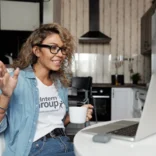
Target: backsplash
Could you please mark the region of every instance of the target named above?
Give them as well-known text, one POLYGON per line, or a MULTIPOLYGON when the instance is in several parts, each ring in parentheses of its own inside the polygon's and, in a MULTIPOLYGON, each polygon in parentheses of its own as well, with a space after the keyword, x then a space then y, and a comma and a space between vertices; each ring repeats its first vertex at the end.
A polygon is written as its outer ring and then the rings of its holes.
POLYGON ((61 24, 65 26, 73 35, 77 44, 76 54, 72 69, 75 75, 80 76, 87 76, 89 75, 93 77, 93 83, 111 83, 111 75, 116 73, 124 75, 125 83, 131 83, 130 76, 130 67, 132 67, 134 72, 139 72, 142 77, 142 83, 148 82, 150 77, 151 65, 151 60, 150 56, 145 56, 141 55, 140 50, 141 17, 151 5, 151 0, 100 0, 100 31, 104 33, 112 38, 110 44, 84 44, 77 42, 80 36, 85 33, 89 30, 89 8, 87 0, 61 0, 61 24))

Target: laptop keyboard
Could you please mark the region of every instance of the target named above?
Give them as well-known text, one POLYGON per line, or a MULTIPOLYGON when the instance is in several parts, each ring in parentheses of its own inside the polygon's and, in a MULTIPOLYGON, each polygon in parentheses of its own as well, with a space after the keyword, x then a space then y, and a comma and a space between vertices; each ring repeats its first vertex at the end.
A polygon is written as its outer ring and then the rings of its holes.
POLYGON ((130 136, 131 137, 135 136, 137 131, 138 125, 138 123, 127 127, 126 127, 113 131, 109 132, 109 133, 117 135, 126 136, 130 136))

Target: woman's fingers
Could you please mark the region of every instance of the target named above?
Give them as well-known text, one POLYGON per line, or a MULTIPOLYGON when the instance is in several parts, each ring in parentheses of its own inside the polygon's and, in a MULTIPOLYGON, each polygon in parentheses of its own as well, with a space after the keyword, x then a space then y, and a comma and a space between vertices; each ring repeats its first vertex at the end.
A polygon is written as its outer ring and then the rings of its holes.
POLYGON ((92 117, 92 112, 87 112, 87 118, 89 121, 92 117))
POLYGON ((4 84, 3 85, 4 81, 4 77, 7 71, 5 66, 1 60, 0 62, 0 88, 2 88, 4 84))
POLYGON ((85 104, 84 106, 83 104, 83 107, 87 107, 87 110, 86 121, 89 121, 92 117, 93 109, 93 105, 89 104, 85 104))
POLYGON ((89 109, 93 109, 93 105, 89 104, 86 104, 81 107, 87 107, 89 109))
POLYGON ((2 77, 6 74, 4 73, 7 73, 7 70, 5 66, 1 60, 0 63, 0 77, 2 77))
POLYGON ((90 109, 89 108, 87 112, 91 114, 93 113, 93 108, 90 109))
POLYGON ((13 78, 17 79, 20 71, 19 68, 16 68, 16 70, 14 72, 13 78))
POLYGON ((3 94, 7 96, 11 96, 13 91, 16 86, 19 73, 19 72, 20 71, 18 67, 14 72, 12 77, 11 75, 10 77, 9 71, 8 73, 7 69, 3 63, 3 62, 0 61, 0 89, 2 90, 3 94))
POLYGON ((92 119, 92 115, 91 114, 87 114, 86 119, 86 121, 88 121, 92 119))
POLYGON ((0 66, 0 78, 4 77, 1 75, 3 75, 2 72, 2 68, 0 66))

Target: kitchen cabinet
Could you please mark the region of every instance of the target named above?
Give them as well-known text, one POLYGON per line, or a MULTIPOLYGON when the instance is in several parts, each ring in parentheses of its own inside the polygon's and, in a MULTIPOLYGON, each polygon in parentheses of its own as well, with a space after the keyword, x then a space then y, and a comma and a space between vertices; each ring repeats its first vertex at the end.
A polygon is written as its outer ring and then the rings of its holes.
POLYGON ((132 88, 112 88, 112 98, 111 102, 112 100, 111 107, 111 120, 125 119, 132 118, 133 116, 133 92, 132 88))
POLYGON ((1 11, 0 16, 1 21, 0 24, 1 24, 0 26, 1 30, 20 30, 29 31, 33 30, 38 27, 40 23, 39 18, 39 3, 28 2, 10 1, 1 1, 0 3, 0 7, 1 11))
POLYGON ((133 117, 138 118, 140 118, 141 114, 140 109, 138 106, 138 101, 139 93, 139 89, 135 88, 133 90, 133 117))
POLYGON ((152 34, 151 31, 152 15, 154 11, 153 7, 150 7, 148 11, 147 9, 147 12, 142 16, 141 21, 141 54, 150 54, 151 52, 151 38, 152 34))
POLYGON ((147 90, 143 89, 134 88, 133 91, 133 117, 136 118, 140 118, 141 116, 145 101, 147 92, 147 90))

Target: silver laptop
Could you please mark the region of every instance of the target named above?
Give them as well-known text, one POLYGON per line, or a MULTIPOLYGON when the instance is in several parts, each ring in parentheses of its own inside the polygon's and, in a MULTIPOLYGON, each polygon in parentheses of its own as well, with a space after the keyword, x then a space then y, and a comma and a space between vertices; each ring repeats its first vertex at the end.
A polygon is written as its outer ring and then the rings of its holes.
POLYGON ((82 130, 82 132, 94 134, 100 134, 111 133, 112 137, 117 139, 121 139, 131 141, 138 141, 152 135, 156 133, 156 91, 156 74, 153 74, 151 78, 150 84, 148 90, 145 102, 143 111, 139 122, 136 121, 135 122, 133 118, 132 121, 128 120, 121 120, 105 125, 82 130))

